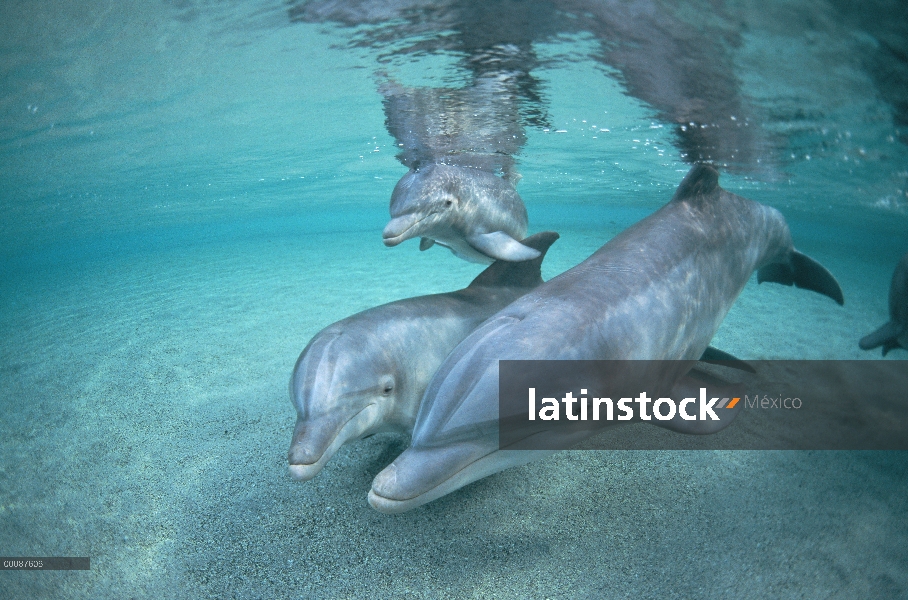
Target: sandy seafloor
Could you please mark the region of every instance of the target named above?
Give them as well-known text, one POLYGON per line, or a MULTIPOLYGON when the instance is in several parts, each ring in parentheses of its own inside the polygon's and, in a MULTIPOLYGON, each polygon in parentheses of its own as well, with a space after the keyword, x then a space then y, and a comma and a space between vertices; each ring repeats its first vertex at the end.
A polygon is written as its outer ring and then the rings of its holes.
MULTIPOLYGON (((361 228, 364 217, 352 214, 343 232, 296 236, 291 224, 221 243, 200 237, 168 252, 112 252, 102 259, 48 267, 17 285, 4 315, 2 527, 0 545, 10 555, 89 555, 93 564, 90 572, 3 572, 4 597, 382 597, 671 597, 899 598, 908 590, 908 567, 903 549, 908 538, 908 465, 899 452, 579 452, 568 452, 485 479, 422 508, 395 517, 376 513, 365 501, 371 478, 405 448, 405 438, 384 434, 344 447, 317 478, 301 485, 287 477, 285 455, 295 417, 287 397, 287 377, 299 350, 318 328, 353 311, 422 289, 443 288, 445 281, 432 281, 432 257, 410 248, 384 249, 361 228), (392 291, 386 282, 408 268, 426 276, 392 291)), ((857 357, 852 331, 863 331, 880 319, 881 309, 865 311, 859 291, 850 292, 845 308, 801 290, 750 284, 723 327, 714 344, 743 357, 857 357)), ((813 253, 835 269, 845 290, 854 290, 866 273, 846 257, 813 253)), ((595 245, 591 233, 550 224, 564 235, 557 245, 595 245)), ((443 256, 459 281, 467 282, 475 267, 443 256)), ((548 265, 558 271, 566 253, 555 247, 548 265)), ((866 303, 880 304, 868 290, 866 303)))
MULTIPOLYGON (((191 186, 207 180, 189 167, 171 176, 136 166, 120 171, 81 155, 85 122, 71 122, 72 135, 59 141, 72 164, 24 134, 3 141, 18 168, 40 155, 48 162, 6 176, 3 260, 0 282, 0 554, 11 556, 91 556, 90 572, 0 572, 1 598, 908 598, 908 461, 904 452, 784 451, 572 451, 495 475, 402 516, 379 515, 365 500, 372 478, 406 447, 406 438, 386 433, 343 447, 312 482, 296 483, 287 476, 286 453, 295 418, 286 387, 294 361, 309 339, 324 326, 360 310, 399 298, 459 289, 479 270, 437 248, 420 254, 414 241, 390 250, 379 242, 391 187, 403 171, 387 151, 371 163, 357 157, 383 133, 379 98, 368 75, 361 76, 361 107, 372 124, 345 139, 336 123, 312 134, 300 158, 334 135, 340 141, 318 162, 290 168, 274 158, 232 163, 216 194, 198 201, 191 186), (142 185, 117 189, 112 180, 149 178, 156 192, 142 196, 142 185), (257 187, 258 177, 297 182, 257 187), (347 158, 342 147, 360 144, 347 158), (30 196, 29 181, 43 189, 30 196)), ((713 345, 743 358, 866 358, 856 340, 887 320, 886 296, 893 265, 908 246, 904 206, 887 191, 906 167, 904 146, 886 140, 887 121, 873 118, 864 137, 888 149, 888 159, 870 147, 871 166, 848 171, 833 156, 860 148, 860 142, 785 167, 783 180, 768 183, 723 176, 731 190, 778 207, 788 217, 797 246, 832 270, 845 290, 846 306, 801 290, 751 281, 720 328, 713 345)), ((560 143, 530 131, 520 187, 535 231, 553 229, 562 234, 543 266, 546 279, 575 265, 615 234, 665 202, 687 167, 675 157, 630 152, 643 109, 629 100, 616 126, 621 166, 584 169, 575 165, 603 150, 571 128, 560 143)), ((599 91, 613 89, 595 69, 576 66, 548 90, 554 118, 570 125, 586 115, 566 81, 581 71, 599 91)), ((240 150, 270 148, 237 134, 240 150)), ((230 123, 240 129, 251 126, 232 114, 230 123)))

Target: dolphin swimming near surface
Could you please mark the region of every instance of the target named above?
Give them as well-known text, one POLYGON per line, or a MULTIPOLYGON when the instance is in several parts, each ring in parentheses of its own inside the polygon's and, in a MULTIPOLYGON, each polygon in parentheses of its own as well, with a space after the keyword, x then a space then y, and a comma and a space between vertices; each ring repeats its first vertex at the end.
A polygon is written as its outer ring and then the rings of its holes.
POLYGON ((536 258, 539 252, 520 243, 527 230, 527 211, 515 187, 520 177, 515 170, 513 156, 525 141, 524 129, 517 121, 518 110, 512 89, 515 84, 512 78, 504 73, 478 78, 471 87, 458 89, 406 88, 390 80, 382 85, 387 128, 399 143, 398 159, 410 169, 395 186, 390 203, 391 220, 383 231, 384 245, 395 246, 408 239, 421 237, 420 250, 426 250, 436 243, 449 248, 455 255, 468 261, 488 264, 495 260, 521 261, 536 258))
POLYGON ((385 246, 395 246, 408 239, 421 236, 420 250, 424 250, 437 243, 449 248, 455 255, 468 261, 487 264, 494 260, 517 261, 529 260, 539 256, 539 251, 517 241, 525 235, 527 227, 527 213, 522 201, 509 183, 494 175, 477 169, 439 164, 432 164, 425 167, 412 170, 399 181, 392 195, 390 211, 393 218, 384 229, 383 235, 385 246))
POLYGON ((869 350, 881 346, 883 357, 892 349, 899 348, 908 350, 908 252, 901 259, 894 271, 889 292, 889 308, 890 320, 875 331, 860 340, 859 345, 862 350, 869 350))
POLYGON ((484 476, 551 454, 552 450, 500 450, 498 435, 498 360, 696 360, 703 355, 726 314, 756 269, 759 282, 771 281, 813 290, 843 303, 841 288, 833 276, 818 263, 794 249, 787 223, 777 210, 727 192, 718 186, 718 173, 712 166, 697 164, 689 171, 669 204, 616 236, 584 262, 543 284, 488 319, 455 348, 435 374, 422 401, 409 447, 374 479, 368 502, 377 510, 388 513, 403 512, 440 497, 484 476))
POLYGON ((525 239, 523 243, 541 252, 537 259, 518 263, 497 262, 485 269, 467 288, 454 292, 409 298, 372 308, 330 325, 314 337, 300 355, 290 380, 290 395, 298 416, 288 455, 290 475, 305 482, 315 476, 343 443, 382 431, 393 430, 409 432, 412 428, 423 393, 434 372, 451 350, 485 319, 541 283, 540 266, 546 252, 559 236, 553 232, 542 232, 525 239))

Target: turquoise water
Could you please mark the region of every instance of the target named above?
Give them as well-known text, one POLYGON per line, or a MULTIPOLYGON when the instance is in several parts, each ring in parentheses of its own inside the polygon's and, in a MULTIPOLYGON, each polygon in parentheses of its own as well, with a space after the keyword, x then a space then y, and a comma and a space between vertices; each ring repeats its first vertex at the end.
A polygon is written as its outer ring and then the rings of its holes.
MULTIPOLYGON (((304 17, 283 2, 4 2, 0 8, 0 408, 0 553, 9 556, 91 556, 91 572, 0 572, 0 597, 552 597, 905 597, 908 593, 908 492, 903 453, 569 452, 484 480, 420 509, 395 518, 375 513, 365 501, 372 477, 404 449, 407 440, 384 434, 343 448, 315 480, 298 484, 286 476, 286 452, 295 419, 286 384, 297 355, 315 333, 335 320, 394 299, 460 289, 480 270, 438 248, 418 253, 416 241, 387 249, 380 242, 393 186, 405 172, 385 124, 380 84, 387 76, 408 86, 462 87, 470 81, 459 45, 433 46, 457 27, 429 20, 382 38, 383 24, 304 17)), ((782 210, 799 249, 819 260, 838 277, 847 298, 843 308, 816 294, 752 281, 724 322, 713 345, 744 358, 879 358, 859 350, 856 341, 888 319, 887 294, 893 267, 908 248, 908 129, 899 99, 908 18, 898 4, 879 3, 887 18, 866 19, 847 2, 652 4, 697 31, 725 31, 718 67, 733 70, 738 94, 765 142, 754 160, 721 167, 724 188, 782 210)), ((542 266, 545 279, 574 266, 617 233, 665 203, 688 168, 676 124, 630 70, 603 59, 598 33, 578 27, 533 36, 535 100, 526 102, 525 141, 516 158, 531 231, 557 230, 561 235, 542 266)), ((384 24, 411 23, 406 11, 384 24)))

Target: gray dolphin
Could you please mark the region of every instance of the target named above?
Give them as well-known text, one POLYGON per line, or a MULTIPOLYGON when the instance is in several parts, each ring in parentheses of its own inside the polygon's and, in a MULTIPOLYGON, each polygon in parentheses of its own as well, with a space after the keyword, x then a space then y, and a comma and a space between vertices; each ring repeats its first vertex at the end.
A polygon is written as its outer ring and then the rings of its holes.
POLYGON ((523 261, 538 258, 539 251, 519 242, 527 232, 527 214, 524 204, 511 184, 494 174, 475 168, 435 163, 411 170, 397 184, 392 194, 390 209, 392 219, 384 229, 383 236, 385 246, 395 246, 408 239, 422 237, 420 250, 428 249, 436 242, 450 249, 455 255, 468 261, 488 264, 494 260, 523 261))
POLYGON ((891 350, 897 348, 908 349, 908 252, 901 259, 894 271, 889 292, 889 307, 890 321, 860 340, 859 345, 862 350, 869 350, 881 346, 884 357, 891 350))
POLYGON ((553 232, 542 232, 528 238, 523 242, 541 252, 537 259, 520 263, 496 262, 481 273, 467 288, 454 292, 404 299, 367 310, 330 325, 315 336, 299 356, 290 381, 290 395, 298 416, 288 456, 290 474, 297 480, 307 480, 314 477, 342 444, 384 430, 411 431, 420 400, 433 374, 452 349, 486 318, 541 283, 540 266, 545 253, 559 235, 553 232))
POLYGON ((380 85, 388 130, 394 137, 400 150, 397 157, 409 170, 393 190, 390 206, 391 220, 383 231, 384 243, 391 247, 414 237, 421 237, 420 250, 426 250, 437 242, 465 260, 487 264, 495 260, 521 261, 537 258, 537 251, 519 243, 527 232, 527 213, 523 202, 514 187, 521 177, 516 171, 514 157, 525 142, 523 127, 518 121, 517 80, 507 73, 491 73, 477 78, 466 88, 409 88, 389 80, 380 85))
POLYGON ((755 270, 759 281, 772 281, 818 291, 843 304, 842 292, 835 278, 818 263, 794 249, 787 223, 777 210, 721 190, 716 169, 706 165, 694 165, 668 205, 616 236, 584 262, 533 290, 487 320, 455 348, 436 373, 421 404, 410 447, 374 479, 368 502, 377 510, 389 513, 403 512, 440 497, 484 476, 545 456, 552 451, 498 450, 498 359, 648 359, 693 360, 703 356, 714 333, 755 270))

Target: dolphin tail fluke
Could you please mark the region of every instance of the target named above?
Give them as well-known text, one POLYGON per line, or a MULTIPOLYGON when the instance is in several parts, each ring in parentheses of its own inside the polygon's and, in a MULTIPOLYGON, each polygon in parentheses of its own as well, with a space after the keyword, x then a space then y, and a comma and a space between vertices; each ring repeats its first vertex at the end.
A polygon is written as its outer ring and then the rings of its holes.
POLYGON ((901 328, 895 323, 891 321, 885 324, 872 333, 862 338, 859 343, 860 348, 864 350, 869 350, 883 345, 882 353, 885 357, 889 350, 900 347, 897 337, 902 333, 901 328))
POLYGON ((840 285, 832 274, 818 262, 794 249, 791 254, 789 264, 779 263, 772 263, 761 268, 758 272, 758 283, 768 281, 810 290, 830 297, 840 305, 844 305, 844 297, 840 285))
POLYGON ((547 231, 535 234, 524 239, 521 243, 539 252, 539 256, 530 260, 519 262, 514 262, 499 260, 488 267, 473 280, 469 287, 490 287, 497 286, 534 287, 542 283, 541 272, 541 264, 549 248, 560 236, 555 232, 547 231))

